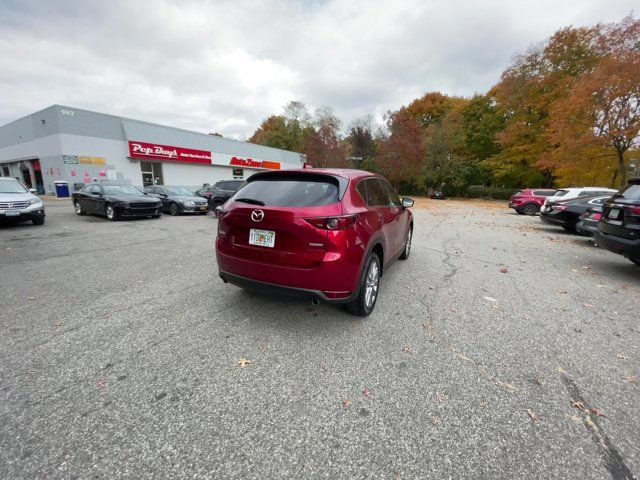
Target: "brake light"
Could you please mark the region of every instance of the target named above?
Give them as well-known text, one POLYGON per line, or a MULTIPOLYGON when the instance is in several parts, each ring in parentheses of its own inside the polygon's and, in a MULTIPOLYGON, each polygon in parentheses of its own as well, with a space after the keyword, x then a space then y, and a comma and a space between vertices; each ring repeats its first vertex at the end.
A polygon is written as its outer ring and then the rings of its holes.
POLYGON ((593 213, 591 217, 593 220, 598 221, 602 218, 602 214, 600 213, 593 213))
POLYGON ((559 211, 563 211, 567 209, 568 207, 564 205, 557 205, 552 207, 553 209, 559 211))
POLYGON ((640 216, 640 206, 634 206, 630 207, 626 207, 625 209, 630 216, 640 216))
POLYGON ((304 218, 308 223, 318 228, 329 230, 343 230, 348 228, 356 222, 359 216, 358 214, 347 215, 328 217, 324 217, 304 218))

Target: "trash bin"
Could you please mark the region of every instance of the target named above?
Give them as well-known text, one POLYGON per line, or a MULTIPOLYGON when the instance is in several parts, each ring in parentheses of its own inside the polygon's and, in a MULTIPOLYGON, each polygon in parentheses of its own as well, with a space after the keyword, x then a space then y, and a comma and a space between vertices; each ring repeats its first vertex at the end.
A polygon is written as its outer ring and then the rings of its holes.
POLYGON ((68 183, 65 181, 57 181, 53 183, 55 184, 56 195, 58 197, 70 197, 69 192, 68 183))

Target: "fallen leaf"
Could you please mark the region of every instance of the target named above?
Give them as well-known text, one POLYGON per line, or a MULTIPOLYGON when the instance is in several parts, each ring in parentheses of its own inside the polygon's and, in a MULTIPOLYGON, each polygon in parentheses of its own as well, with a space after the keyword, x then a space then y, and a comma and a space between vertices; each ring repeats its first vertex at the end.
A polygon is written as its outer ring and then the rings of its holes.
POLYGON ((503 267, 503 268, 500 269, 500 273, 506 274, 507 272, 508 274, 508 269, 503 267))
POLYGON ((262 353, 266 353, 269 349, 268 346, 265 345, 260 348, 260 350, 262 353))
POLYGON ((488 301, 491 302, 497 302, 498 300, 492 297, 484 296, 483 298, 488 301))
POLYGON ((624 375, 622 378, 626 381, 630 383, 638 383, 638 377, 631 375, 624 375))
POLYGON ((584 403, 579 401, 572 400, 571 403, 572 406, 581 410, 584 410, 585 408, 584 403))
POLYGON ((369 397, 373 396, 373 390, 369 389, 370 388, 365 388, 362 393, 363 393, 364 396, 369 397))
POLYGON ((529 409, 527 409, 527 412, 530 418, 535 421, 539 420, 539 418, 538 414, 533 411, 529 409))
POLYGON ((36 297, 27 297, 27 300, 32 301, 36 300, 36 297))
POLYGON ((592 304, 586 303, 585 303, 582 305, 588 308, 596 308, 596 306, 592 304))
POLYGON ((242 368, 246 367, 246 366, 254 363, 254 362, 250 360, 245 358, 241 358, 236 364, 242 368))
POLYGON ((574 327, 574 332, 578 333, 582 333, 582 329, 576 327, 575 329, 574 327))
POLYGON ((628 356, 626 356, 626 355, 622 353, 618 353, 616 356, 617 359, 628 360, 628 356))
POLYGON ((423 323, 422 326, 424 329, 431 330, 433 327, 434 326, 430 323, 423 323))
POLYGON ((443 402, 447 400, 447 396, 443 394, 438 394, 437 393, 436 398, 438 402, 443 402))
POLYGON ((440 417, 436 416, 432 416, 432 424, 436 425, 441 423, 441 421, 440 417))
POLYGON ((535 377, 534 381, 537 385, 541 385, 542 384, 539 371, 538 373, 537 371, 535 377))
POLYGON ((413 353, 413 351, 411 347, 407 346, 406 346, 402 348, 402 351, 405 353, 413 353))
POLYGON ((455 307, 450 307, 449 311, 452 312, 457 312, 457 308, 455 307))
POLYGON ((351 406, 351 402, 350 399, 344 399, 342 403, 344 408, 349 408, 351 406))
POLYGON ((605 414, 601 409, 594 407, 593 407, 589 409, 589 413, 593 414, 599 417, 603 417, 607 418, 605 414))
POLYGON ((106 380, 102 379, 97 382, 96 385, 99 388, 103 388, 105 387, 107 383, 106 380))

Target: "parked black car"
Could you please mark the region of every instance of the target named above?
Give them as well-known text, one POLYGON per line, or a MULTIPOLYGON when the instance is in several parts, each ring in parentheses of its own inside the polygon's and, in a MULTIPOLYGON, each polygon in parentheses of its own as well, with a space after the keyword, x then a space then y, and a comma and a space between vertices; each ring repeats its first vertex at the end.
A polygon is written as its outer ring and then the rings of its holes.
POLYGON ((112 222, 121 218, 149 217, 158 218, 162 213, 162 205, 159 199, 146 195, 138 189, 132 186, 109 182, 93 183, 84 186, 80 191, 72 193, 72 201, 77 215, 91 214, 104 215, 112 222))
POLYGON ((598 230, 595 236, 597 243, 601 246, 615 253, 623 255, 640 266, 640 178, 630 179, 626 188, 613 196, 604 204, 602 216, 598 225, 598 230))
POLYGON ((603 205, 596 205, 587 209, 586 212, 581 215, 575 230, 584 235, 589 236, 593 236, 598 229, 598 224, 600 219, 602 215, 603 205))
POLYGON ((196 194, 207 199, 210 209, 215 211, 216 207, 221 206, 245 184, 245 182, 241 180, 231 180, 229 181, 221 181, 217 182, 212 186, 204 187, 196 191, 196 194))
POLYGON ((566 230, 572 232, 576 231, 576 227, 580 217, 590 207, 602 205, 611 195, 600 196, 585 196, 557 202, 544 206, 540 213, 540 219, 545 222, 563 227, 566 230))
POLYGON ((431 199, 445 199, 445 195, 443 191, 441 190, 435 190, 430 196, 431 199))
POLYGON ((177 186, 151 186, 144 188, 144 192, 161 200, 163 211, 168 212, 172 215, 177 215, 183 213, 193 213, 208 214, 208 204, 206 200, 183 187, 177 186))

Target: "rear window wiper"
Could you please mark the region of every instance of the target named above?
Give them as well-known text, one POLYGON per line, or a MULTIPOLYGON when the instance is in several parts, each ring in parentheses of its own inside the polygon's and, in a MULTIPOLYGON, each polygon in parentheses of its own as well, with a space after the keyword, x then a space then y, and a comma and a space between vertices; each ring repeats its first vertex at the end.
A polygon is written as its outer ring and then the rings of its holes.
POLYGON ((248 198, 238 198, 233 200, 236 200, 234 201, 246 203, 263 206, 265 205, 265 203, 259 200, 248 198))

